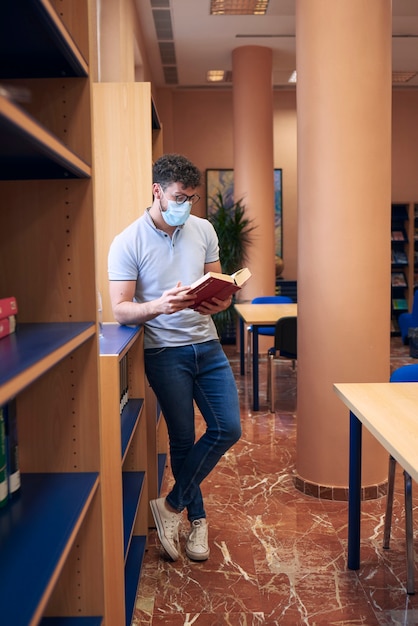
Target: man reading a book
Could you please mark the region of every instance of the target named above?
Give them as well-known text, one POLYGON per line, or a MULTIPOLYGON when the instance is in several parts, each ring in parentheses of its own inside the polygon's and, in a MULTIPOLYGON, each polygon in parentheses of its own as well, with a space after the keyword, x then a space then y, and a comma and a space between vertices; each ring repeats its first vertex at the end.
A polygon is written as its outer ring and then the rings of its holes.
POLYGON ((209 221, 191 214, 191 208, 200 198, 196 192, 201 182, 201 173, 195 165, 181 155, 167 154, 156 161, 153 167, 153 203, 141 217, 116 236, 110 247, 108 263, 111 302, 115 319, 121 324, 144 324, 144 358, 147 378, 157 397, 166 421, 169 435, 171 467, 175 482, 167 496, 150 502, 159 538, 166 552, 175 561, 179 555, 178 529, 182 511, 186 508, 191 527, 184 551, 190 559, 201 561, 209 558, 208 527, 200 485, 226 452, 241 436, 240 413, 236 384, 229 364, 218 338, 212 315, 227 308, 231 303, 231 296, 224 300, 213 298, 193 308, 196 297, 188 293, 191 284, 208 272, 221 272, 217 234, 209 221), (196 442, 195 429, 194 401, 206 422, 206 432, 196 442))

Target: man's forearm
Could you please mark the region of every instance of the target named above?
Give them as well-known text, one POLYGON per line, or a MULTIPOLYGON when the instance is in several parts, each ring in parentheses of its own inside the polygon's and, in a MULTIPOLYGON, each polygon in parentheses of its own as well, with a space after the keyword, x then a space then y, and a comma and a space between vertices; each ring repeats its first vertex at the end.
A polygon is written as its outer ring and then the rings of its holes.
POLYGON ((117 322, 123 325, 142 324, 156 317, 161 313, 158 309, 157 300, 145 303, 127 302, 121 302, 114 307, 113 312, 115 318, 117 322))

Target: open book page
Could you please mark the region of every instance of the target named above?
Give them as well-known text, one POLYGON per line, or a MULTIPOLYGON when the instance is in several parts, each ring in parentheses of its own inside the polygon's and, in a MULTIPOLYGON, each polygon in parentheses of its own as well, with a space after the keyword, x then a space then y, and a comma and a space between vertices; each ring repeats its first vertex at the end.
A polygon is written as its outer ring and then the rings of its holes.
POLYGON ((251 271, 247 268, 242 268, 233 274, 229 275, 213 272, 209 272, 200 279, 191 285, 189 292, 196 295, 196 300, 192 308, 196 308, 203 301, 210 301, 214 297, 224 300, 237 291, 244 285, 251 276, 251 271))
POLYGON ((242 287, 248 280, 251 276, 251 273, 249 269, 245 267, 237 271, 233 274, 232 273, 231 277, 238 286, 242 287))

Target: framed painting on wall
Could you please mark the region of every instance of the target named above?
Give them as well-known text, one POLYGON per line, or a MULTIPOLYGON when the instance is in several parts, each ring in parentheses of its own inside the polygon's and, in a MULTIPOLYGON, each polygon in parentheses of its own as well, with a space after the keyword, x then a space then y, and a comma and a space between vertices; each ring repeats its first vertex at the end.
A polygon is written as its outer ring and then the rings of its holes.
POLYGON ((222 195, 224 204, 228 207, 234 205, 234 192, 233 169, 206 169, 206 191, 207 215, 210 216, 216 209, 214 199, 220 191, 222 195))
POLYGON ((274 217, 275 239, 275 252, 276 256, 282 257, 282 195, 282 169, 274 169, 274 217))
MULTIPOLYGON (((234 174, 233 169, 206 169, 206 192, 207 214, 209 216, 214 212, 215 208, 214 198, 220 192, 222 195, 225 206, 232 206, 234 203, 234 174)), ((282 257, 282 169, 275 169, 274 170, 274 219, 275 241, 275 255, 282 257)))

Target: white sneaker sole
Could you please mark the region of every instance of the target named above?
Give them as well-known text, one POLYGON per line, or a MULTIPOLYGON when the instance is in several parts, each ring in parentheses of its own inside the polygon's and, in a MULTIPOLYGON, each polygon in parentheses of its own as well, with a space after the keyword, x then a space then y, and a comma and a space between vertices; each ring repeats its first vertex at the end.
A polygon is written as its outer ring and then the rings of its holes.
POLYGON ((205 552, 201 553, 196 553, 189 550, 188 549, 186 544, 185 552, 188 557, 188 558, 194 561, 204 561, 208 559, 210 554, 210 550, 209 549, 205 552))

